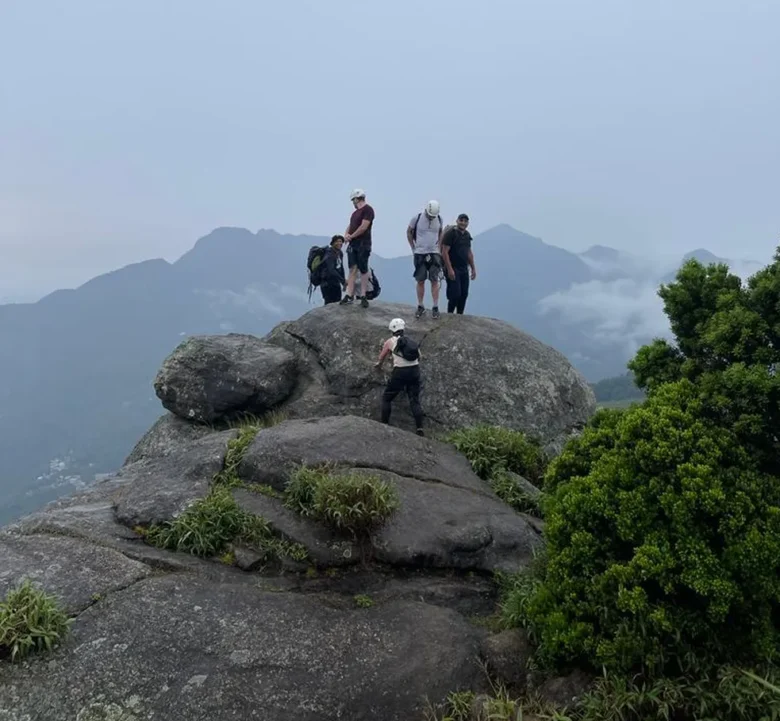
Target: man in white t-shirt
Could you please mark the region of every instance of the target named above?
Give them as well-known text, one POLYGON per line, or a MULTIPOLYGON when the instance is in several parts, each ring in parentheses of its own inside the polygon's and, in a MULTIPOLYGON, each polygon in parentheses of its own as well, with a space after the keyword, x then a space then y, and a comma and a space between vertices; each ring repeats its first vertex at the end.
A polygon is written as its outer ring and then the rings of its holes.
POLYGON ((440 317, 438 305, 440 285, 442 276, 441 240, 443 228, 438 201, 432 200, 427 203, 424 211, 411 219, 407 228, 407 239, 413 252, 414 264, 414 277, 417 282, 417 297, 418 305, 415 317, 420 318, 425 312, 424 304, 425 286, 426 279, 430 281, 433 306, 432 315, 435 319, 440 317))

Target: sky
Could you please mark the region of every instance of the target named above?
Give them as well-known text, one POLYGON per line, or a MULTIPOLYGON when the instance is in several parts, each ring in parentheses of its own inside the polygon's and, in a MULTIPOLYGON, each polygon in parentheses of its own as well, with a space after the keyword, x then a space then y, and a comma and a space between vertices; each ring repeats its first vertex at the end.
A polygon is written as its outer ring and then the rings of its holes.
POLYGON ((344 231, 351 209, 349 191, 362 186, 376 211, 375 250, 385 256, 405 252, 404 227, 431 197, 439 200, 446 220, 468 211, 474 233, 502 222, 576 252, 598 242, 631 252, 675 254, 704 246, 720 256, 768 260, 780 238, 780 8, 778 0, 656 0, 647 3, 622 0, 398 0, 394 2, 214 0, 0 0, 0 300, 76 285, 101 272, 155 256, 174 260, 213 228, 224 225, 322 235, 344 231))

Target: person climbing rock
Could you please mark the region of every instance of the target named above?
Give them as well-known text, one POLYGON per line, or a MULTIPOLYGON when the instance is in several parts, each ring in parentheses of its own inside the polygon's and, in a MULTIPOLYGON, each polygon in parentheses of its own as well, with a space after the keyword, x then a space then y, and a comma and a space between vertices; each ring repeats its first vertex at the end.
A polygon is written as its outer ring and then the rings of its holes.
POLYGON ((342 247, 345 241, 343 235, 333 235, 330 244, 324 255, 320 289, 325 305, 340 302, 342 295, 342 291, 346 286, 345 274, 343 264, 343 254, 342 247))
POLYGON ((357 273, 361 275, 361 293, 359 297, 362 308, 368 308, 369 303, 366 297, 369 268, 368 263, 371 252, 371 235, 375 214, 373 208, 366 203, 365 191, 356 188, 351 194, 350 198, 355 209, 351 216, 347 230, 344 237, 348 245, 347 255, 349 270, 346 295, 341 300, 341 304, 350 304, 354 301, 357 273))
POLYGON ((444 233, 441 241, 442 255, 447 274, 447 287, 448 313, 454 313, 463 314, 468 296, 470 281, 475 280, 477 276, 473 252, 471 247, 472 238, 468 230, 469 216, 462 212, 457 219, 455 227, 449 229, 444 233))
POLYGON ((419 361, 421 357, 417 343, 404 335, 405 327, 405 321, 399 317, 390 321, 389 326, 392 336, 384 342, 377 362, 374 367, 381 368, 388 355, 392 354, 394 367, 390 378, 383 393, 381 403, 381 423, 389 424, 392 402, 401 391, 405 391, 408 397, 411 411, 415 421, 417 435, 423 436, 423 413, 419 398, 420 390, 420 372, 419 361))
POLYGON ((411 219, 407 228, 407 239, 413 252, 414 266, 413 276, 417 282, 417 300, 418 304, 415 317, 420 318, 425 312, 424 301, 426 280, 430 281, 431 286, 432 310, 432 317, 437 319, 440 315, 438 305, 440 285, 442 273, 441 242, 443 225, 440 213, 440 206, 437 200, 430 200, 423 211, 411 219))

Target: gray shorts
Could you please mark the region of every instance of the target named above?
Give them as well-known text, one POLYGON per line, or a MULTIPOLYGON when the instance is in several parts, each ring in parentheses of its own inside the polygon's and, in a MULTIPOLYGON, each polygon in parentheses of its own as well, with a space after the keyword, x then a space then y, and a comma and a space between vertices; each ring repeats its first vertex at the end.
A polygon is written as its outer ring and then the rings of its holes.
POLYGON ((428 254, 414 254, 414 271, 413 276, 419 282, 423 282, 426 280, 433 282, 440 282, 442 275, 442 268, 443 268, 441 255, 437 253, 432 253, 428 254))

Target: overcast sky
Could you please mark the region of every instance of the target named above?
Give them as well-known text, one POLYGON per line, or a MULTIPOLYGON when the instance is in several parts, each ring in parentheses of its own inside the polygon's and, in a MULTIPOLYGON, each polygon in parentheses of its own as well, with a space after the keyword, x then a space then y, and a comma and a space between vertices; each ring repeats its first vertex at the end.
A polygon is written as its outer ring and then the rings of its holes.
POLYGON ((780 3, 776 0, 536 0, 396 0, 392 2, 337 0, 124 0, 0 0, 0 298, 23 290, 72 285, 106 270, 149 257, 176 258, 215 226, 230 225, 324 235, 343 231, 351 208, 348 197, 352 186, 364 187, 376 212, 375 247, 384 256, 403 253, 405 223, 430 198, 439 198, 446 219, 469 211, 475 232, 503 221, 553 244, 579 251, 596 242, 639 252, 681 252, 704 246, 721 255, 768 259, 780 237, 780 3))

